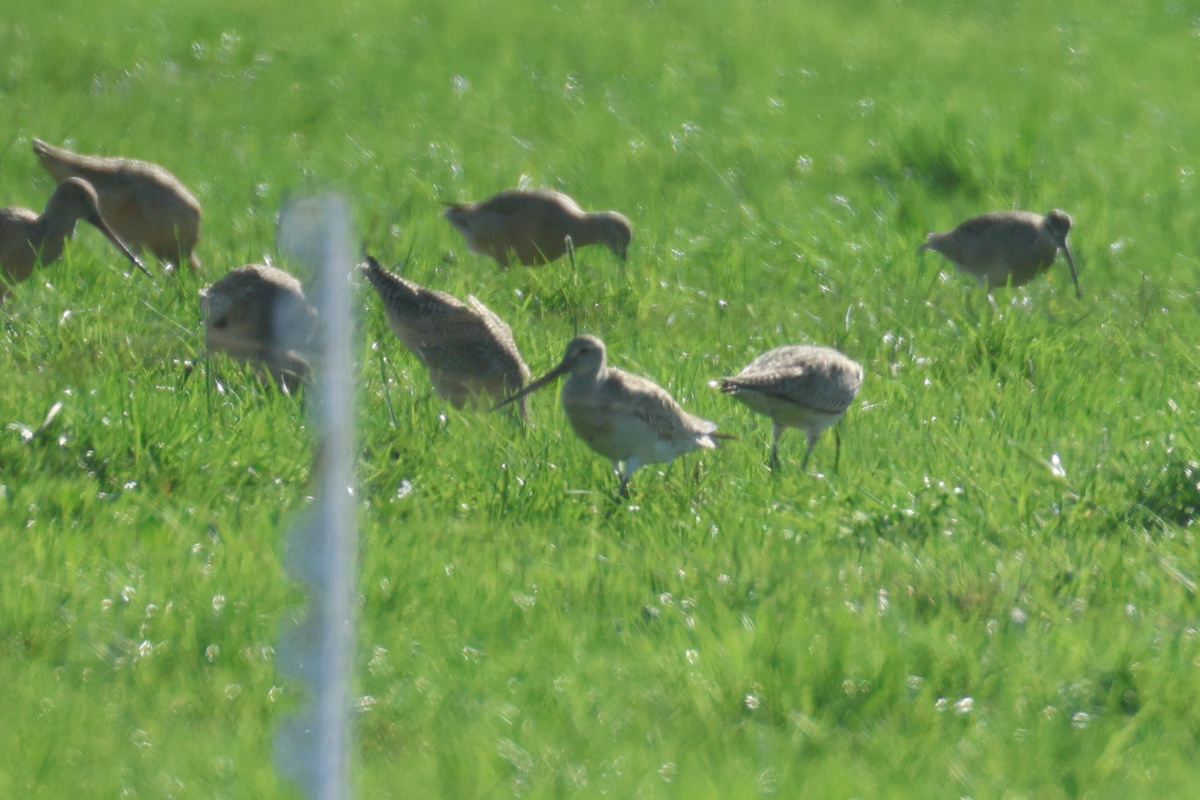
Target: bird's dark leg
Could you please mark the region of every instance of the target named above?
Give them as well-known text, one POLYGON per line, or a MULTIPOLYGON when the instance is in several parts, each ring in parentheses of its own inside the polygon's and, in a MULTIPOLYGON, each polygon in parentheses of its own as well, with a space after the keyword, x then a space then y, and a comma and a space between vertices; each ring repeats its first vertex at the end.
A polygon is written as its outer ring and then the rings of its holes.
MULTIPOLYGON (((564 241, 571 266, 572 282, 572 287, 577 290, 579 286, 579 278, 575 255, 575 250, 572 237, 566 234, 564 241)), ((579 317, 577 305, 578 296, 570 297, 570 304, 574 336, 578 336, 579 332, 579 317)))
POLYGON ((391 426, 395 430, 398 426, 397 419, 392 404, 385 366, 385 360, 382 352, 382 348, 378 348, 378 341, 375 345, 378 354, 382 388, 391 426))
POLYGON ((815 446, 816 440, 816 436, 809 434, 807 438, 807 448, 802 464, 802 471, 806 471, 808 462, 811 454, 815 446))
POLYGON ((773 440, 770 454, 769 465, 770 469, 774 472, 778 470, 779 466, 778 445, 780 437, 785 427, 775 423, 773 433, 773 440))
POLYGON ((840 421, 835 424, 835 464, 834 473, 838 472, 840 461, 840 451, 841 445, 840 428, 841 426, 840 421))
POLYGON ((204 353, 205 371, 205 392, 206 408, 208 417, 211 423, 212 415, 212 386, 215 379, 212 370, 212 364, 210 354, 206 348, 204 353))
POLYGON ((618 500, 628 496, 627 486, 628 482, 628 478, 621 469, 619 461, 611 461, 614 473, 619 477, 619 486, 617 496, 618 500))
POLYGON ((185 360, 184 362, 182 374, 177 388, 182 391, 195 368, 196 364, 194 359, 192 360, 185 360))
POLYGON ((633 475, 641 465, 641 461, 636 458, 631 458, 625 460, 620 471, 621 481, 619 488, 619 495, 623 498, 629 498, 628 485, 633 475))

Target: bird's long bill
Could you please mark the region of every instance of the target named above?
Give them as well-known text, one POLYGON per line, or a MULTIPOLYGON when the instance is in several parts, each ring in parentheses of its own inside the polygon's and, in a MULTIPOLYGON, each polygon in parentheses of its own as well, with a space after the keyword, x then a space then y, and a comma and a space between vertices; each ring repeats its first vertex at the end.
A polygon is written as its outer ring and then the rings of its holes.
POLYGON ((538 379, 532 382, 520 391, 497 404, 491 409, 494 411, 500 409, 504 406, 514 402, 545 386, 562 375, 569 371, 569 365, 564 361, 550 372, 538 379))
POLYGON ((1069 247, 1064 243, 1063 251, 1067 260, 1071 272, 1071 276, 1077 293, 1077 297, 1081 297, 1083 296, 1078 283, 1077 272, 1069 247))
POLYGON ((148 277, 152 277, 146 266, 138 256, 132 252, 129 248, 112 230, 101 216, 97 214, 91 214, 88 218, 89 222, 103 233, 125 257, 129 260, 148 277))

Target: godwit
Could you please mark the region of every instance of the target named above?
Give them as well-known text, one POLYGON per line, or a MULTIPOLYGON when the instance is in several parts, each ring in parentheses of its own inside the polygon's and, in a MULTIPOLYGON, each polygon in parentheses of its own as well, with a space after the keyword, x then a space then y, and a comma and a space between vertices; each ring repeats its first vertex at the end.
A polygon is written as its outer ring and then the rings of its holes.
POLYGON ((161 166, 134 159, 80 155, 33 138, 33 150, 54 180, 63 181, 70 177, 80 177, 91 183, 99 197, 101 209, 115 232, 137 252, 147 250, 162 262, 175 265, 185 264, 193 269, 199 265, 192 252, 200 235, 201 208, 197 200, 179 180, 161 166))
POLYGON ((1066 239, 1073 219, 1062 210, 1053 210, 1044 216, 1032 212, 1016 211, 991 212, 965 221, 951 231, 930 233, 919 250, 934 250, 948 258, 960 270, 974 276, 989 289, 1027 284, 1053 264, 1059 248, 1065 253, 1077 294, 1081 298, 1076 268, 1066 239))
POLYGON ((507 190, 475 203, 449 205, 443 215, 464 237, 470 252, 492 257, 504 268, 513 256, 522 265, 540 265, 560 258, 567 250, 566 238, 570 238, 575 247, 603 243, 624 261, 632 234, 630 221, 621 214, 611 211, 587 213, 569 196, 552 190, 507 190))
POLYGON ((234 269, 214 284, 201 291, 201 308, 204 318, 207 350, 224 352, 236 359, 249 362, 260 369, 265 367, 285 392, 294 393, 309 373, 309 365, 302 354, 307 351, 316 331, 317 313, 307 301, 300 281, 288 273, 276 268, 259 264, 250 264, 234 269))
POLYGON ((96 192, 86 181, 73 177, 61 183, 54 191, 40 216, 31 210, 15 207, 0 209, 0 271, 4 280, 0 283, 0 303, 6 297, 10 285, 27 279, 36 264, 49 265, 62 255, 65 240, 70 239, 74 232, 78 219, 83 219, 98 228, 131 262, 148 275, 148 271, 139 259, 108 225, 100 211, 96 192))
MULTIPOLYGON (((428 289, 386 270, 369 255, 363 271, 382 300, 389 328, 429 371, 434 390, 458 409, 482 395, 498 397, 520 390, 531 374, 521 357, 509 326, 474 296, 468 294, 467 305, 447 293, 428 289)), ((527 417, 527 405, 523 402, 520 407, 522 418, 527 417)))
POLYGON ((716 432, 717 424, 685 412, 668 392, 649 380, 606 365, 606 351, 603 342, 594 336, 582 335, 571 340, 559 365, 515 395, 505 400, 496 407, 518 400, 569 372, 561 393, 563 408, 574 431, 591 449, 610 460, 620 479, 619 493, 624 497, 632 474, 644 464, 668 462, 697 448, 717 448, 716 440, 735 437, 716 432))
POLYGON ((821 432, 842 418, 860 387, 863 377, 862 366, 833 348, 801 345, 793 345, 775 348, 757 357, 735 377, 722 379, 721 390, 748 406, 751 410, 770 417, 775 425, 770 460, 772 470, 778 467, 778 440, 787 427, 804 428, 807 438, 807 447, 801 470, 806 469, 809 457, 821 432))

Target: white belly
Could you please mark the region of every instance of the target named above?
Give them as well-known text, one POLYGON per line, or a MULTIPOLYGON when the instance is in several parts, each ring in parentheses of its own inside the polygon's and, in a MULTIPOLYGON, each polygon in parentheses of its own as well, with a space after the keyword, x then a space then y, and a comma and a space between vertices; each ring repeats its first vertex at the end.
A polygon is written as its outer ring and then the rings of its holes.
POLYGON ((696 437, 680 438, 665 438, 640 417, 633 415, 608 412, 593 406, 576 406, 564 404, 564 410, 577 436, 596 452, 612 461, 624 462, 634 458, 640 463, 664 463, 701 446, 696 437))

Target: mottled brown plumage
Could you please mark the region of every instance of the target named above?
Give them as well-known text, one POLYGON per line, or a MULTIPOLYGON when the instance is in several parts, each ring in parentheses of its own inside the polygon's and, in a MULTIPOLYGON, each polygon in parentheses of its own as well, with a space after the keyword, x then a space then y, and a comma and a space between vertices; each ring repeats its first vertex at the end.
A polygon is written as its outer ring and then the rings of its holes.
POLYGON ((1004 211, 992 212, 967 220, 951 231, 930 233, 919 250, 934 250, 952 261, 958 269, 975 277, 989 289, 1024 285, 1048 269, 1060 249, 1065 253, 1077 294, 1081 297, 1076 270, 1066 238, 1073 221, 1064 211, 1052 210, 1046 216, 1024 211, 1004 211))
POLYGON ((563 359, 558 366, 500 405, 518 400, 567 373, 561 396, 564 410, 576 435, 595 452, 609 459, 620 478, 620 494, 625 495, 631 475, 643 464, 668 462, 697 448, 716 448, 716 439, 733 438, 716 432, 717 424, 685 412, 668 392, 649 380, 606 365, 606 348, 598 337, 583 335, 575 338, 568 345, 563 359))
POLYGON ((566 240, 569 236, 574 247, 603 243, 624 261, 632 234, 629 219, 613 211, 587 213, 569 196, 555 190, 507 190, 475 203, 450 205, 443 215, 464 237, 471 252, 492 257, 503 267, 508 267, 512 257, 525 266, 544 264, 559 258, 567 252, 566 240))
POLYGON ((145 272, 145 267, 131 250, 114 232, 101 214, 96 193, 86 181, 79 179, 68 179, 55 188, 41 216, 28 209, 16 207, 0 209, 0 297, 0 303, 6 297, 10 285, 28 279, 36 264, 49 265, 60 258, 66 241, 72 237, 78 220, 83 219, 97 228, 134 264, 145 272))
POLYGON ((59 181, 78 176, 93 184, 100 201, 100 209, 116 233, 136 252, 148 251, 162 262, 176 266, 184 264, 193 269, 199 265, 193 253, 200 234, 201 209, 197 200, 177 178, 161 166, 134 159, 81 155, 34 138, 32 142, 33 150, 52 177, 59 181))
MULTIPOLYGON (((468 294, 467 305, 445 292, 428 289, 382 268, 376 260, 368 256, 364 272, 382 301, 389 327, 401 341, 429 371, 434 390, 458 409, 484 395, 499 398, 521 389, 531 374, 520 354, 509 326, 474 296, 468 294)), ((526 403, 519 407, 522 417, 527 416, 526 403)))
POLYGON ((295 392, 311 371, 306 357, 316 333, 318 315, 307 300, 300 281, 283 270, 260 264, 249 264, 232 270, 220 280, 201 291, 201 307, 204 318, 206 346, 210 352, 223 352, 238 360, 246 361, 269 372, 283 390, 290 393, 295 392))
POLYGON ((807 448, 802 464, 805 470, 810 455, 821 432, 838 421, 846 412, 861 385, 863 374, 862 366, 833 348, 801 345, 793 345, 775 348, 757 357, 736 376, 722 379, 721 390, 748 406, 751 410, 770 417, 775 425, 770 458, 772 469, 778 467, 778 440, 787 427, 804 428, 807 438, 807 448))

